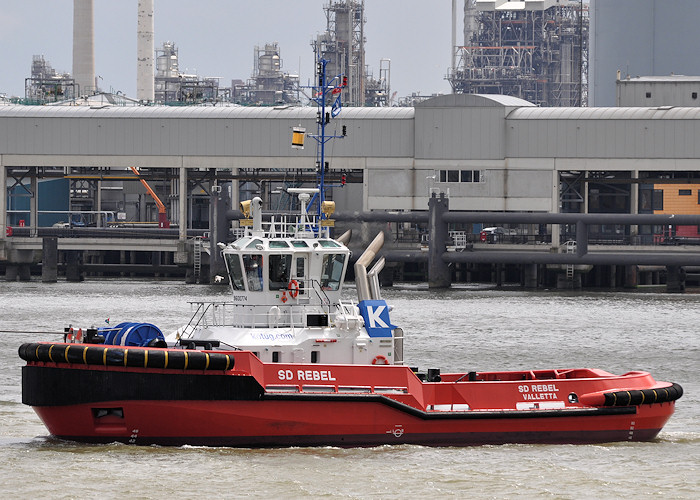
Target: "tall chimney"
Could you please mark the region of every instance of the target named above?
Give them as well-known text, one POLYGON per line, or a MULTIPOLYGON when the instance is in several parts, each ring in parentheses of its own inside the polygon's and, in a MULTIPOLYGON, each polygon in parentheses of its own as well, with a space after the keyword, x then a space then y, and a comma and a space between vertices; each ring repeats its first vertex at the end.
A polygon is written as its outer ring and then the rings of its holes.
POLYGON ((96 90, 95 81, 94 54, 94 29, 93 0, 74 0, 73 43, 73 77, 77 86, 76 95, 86 95, 91 94, 96 90))
POLYGON ((154 0, 139 0, 138 5, 137 48, 137 99, 145 102, 150 101, 154 101, 154 0))

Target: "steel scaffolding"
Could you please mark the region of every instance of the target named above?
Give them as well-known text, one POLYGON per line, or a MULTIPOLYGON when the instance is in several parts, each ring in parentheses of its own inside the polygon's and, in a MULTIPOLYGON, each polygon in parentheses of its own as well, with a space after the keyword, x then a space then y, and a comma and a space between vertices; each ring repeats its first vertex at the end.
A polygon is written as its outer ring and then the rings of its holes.
POLYGON ((587 100, 588 22, 588 6, 579 0, 560 2, 554 0, 515 2, 511 4, 492 0, 465 0, 464 33, 464 46, 455 47, 456 68, 451 68, 447 77, 455 93, 503 94, 521 98, 540 106, 582 106, 587 100))

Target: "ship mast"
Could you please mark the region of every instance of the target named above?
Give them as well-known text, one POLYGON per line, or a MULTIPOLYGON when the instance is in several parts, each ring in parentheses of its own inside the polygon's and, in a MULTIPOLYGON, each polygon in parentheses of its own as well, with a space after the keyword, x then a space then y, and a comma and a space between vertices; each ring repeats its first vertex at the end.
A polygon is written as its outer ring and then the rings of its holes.
POLYGON ((317 213, 319 220, 323 217, 322 210, 322 205, 325 200, 325 176, 328 166, 325 159, 325 144, 332 139, 346 137, 346 127, 342 128, 342 135, 326 134, 326 127, 340 112, 342 108, 341 92, 347 85, 347 77, 341 74, 329 79, 326 74, 326 66, 330 61, 321 57, 317 62, 317 84, 311 87, 312 91, 312 99, 318 106, 317 119, 317 133, 308 135, 317 142, 316 168, 317 174, 317 181, 319 192, 309 201, 309 207, 317 200, 317 213))

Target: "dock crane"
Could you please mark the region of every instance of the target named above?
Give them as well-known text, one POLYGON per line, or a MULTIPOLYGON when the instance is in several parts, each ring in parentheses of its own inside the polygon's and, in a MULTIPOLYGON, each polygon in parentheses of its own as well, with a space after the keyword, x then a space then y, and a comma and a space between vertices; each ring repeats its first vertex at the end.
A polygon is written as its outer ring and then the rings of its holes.
POLYGON ((154 191, 150 186, 145 179, 141 178, 138 168, 131 166, 133 167, 129 167, 133 173, 137 176, 150 195, 154 200, 158 208, 159 218, 158 216, 159 228, 170 228, 170 223, 167 217, 166 209, 164 205, 160 199, 154 191))

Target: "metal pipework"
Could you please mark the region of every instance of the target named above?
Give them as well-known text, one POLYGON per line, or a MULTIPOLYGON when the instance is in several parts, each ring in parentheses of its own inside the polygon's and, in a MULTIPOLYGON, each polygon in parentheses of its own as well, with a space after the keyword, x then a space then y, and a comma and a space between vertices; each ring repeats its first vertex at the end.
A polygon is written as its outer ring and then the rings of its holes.
POLYGON ((570 213, 521 213, 499 212, 447 212, 441 218, 443 223, 468 222, 493 223, 509 223, 520 224, 524 223, 561 224, 575 224, 580 221, 587 225, 602 224, 633 225, 700 225, 700 215, 682 214, 592 214, 570 213))
POLYGON ((384 257, 381 257, 375 264, 371 269, 368 274, 368 281, 370 293, 372 300, 381 300, 381 295, 380 286, 378 276, 381 271, 384 267, 386 261, 384 257))
POLYGON ((253 221, 253 235, 258 236, 262 236, 264 233, 262 227, 262 199, 259 197, 254 197, 251 201, 251 209, 253 221))
POLYGON ((366 266, 369 265, 383 245, 384 241, 384 233, 380 232, 369 245, 358 259, 354 266, 355 274, 355 279, 358 296, 358 301, 371 300, 371 295, 366 266))
MULTIPOLYGON (((700 225, 700 215, 696 214, 592 214, 570 213, 543 213, 487 212, 447 212, 441 216, 441 221, 447 223, 508 223, 521 224, 525 223, 560 224, 575 224, 580 221, 586 224, 649 225, 700 225)), ((375 222, 401 222, 426 223, 430 220, 428 211, 418 212, 379 212, 337 212, 333 215, 336 221, 375 222)))
POLYGON ((427 211, 421 212, 358 212, 336 212, 333 218, 337 221, 349 222, 347 221, 362 222, 402 222, 427 223, 429 219, 429 215, 427 211))
POLYGON ((347 230, 338 238, 335 240, 342 244, 347 246, 351 238, 352 234, 352 230, 347 230))

